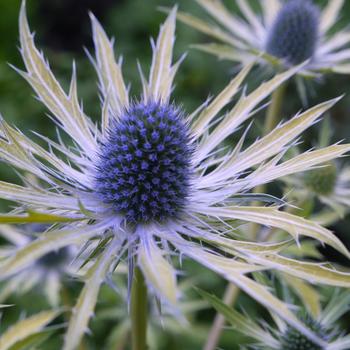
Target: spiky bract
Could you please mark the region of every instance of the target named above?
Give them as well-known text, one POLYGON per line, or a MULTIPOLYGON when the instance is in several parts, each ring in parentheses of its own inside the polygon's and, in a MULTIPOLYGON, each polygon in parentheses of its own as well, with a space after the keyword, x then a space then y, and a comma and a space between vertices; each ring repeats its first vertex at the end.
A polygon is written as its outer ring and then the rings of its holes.
POLYGON ((264 68, 264 72, 268 72, 266 64, 273 69, 294 65, 305 61, 304 69, 300 70, 300 76, 318 76, 331 73, 349 74, 350 70, 348 48, 350 44, 349 30, 338 22, 345 0, 330 0, 322 2, 309 0, 235 1, 239 11, 234 12, 225 6, 225 0, 195 0, 214 20, 216 24, 184 12, 178 14, 179 20, 214 39, 211 42, 196 44, 196 48, 216 56, 220 59, 227 59, 231 61, 246 64, 253 61, 264 68))

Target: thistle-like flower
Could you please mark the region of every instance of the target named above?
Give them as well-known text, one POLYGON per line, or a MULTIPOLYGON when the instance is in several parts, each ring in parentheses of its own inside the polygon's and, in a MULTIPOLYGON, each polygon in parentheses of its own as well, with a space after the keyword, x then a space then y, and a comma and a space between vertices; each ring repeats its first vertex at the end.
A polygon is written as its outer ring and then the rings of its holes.
POLYGON ((265 46, 266 52, 272 55, 282 59, 291 64, 298 64, 308 59, 313 58, 318 41, 319 33, 319 12, 317 7, 310 2, 301 0, 288 1, 284 6, 282 6, 269 31, 265 46))
MULTIPOLYGON (((326 162, 315 168, 304 173, 300 173, 285 177, 281 180, 286 184, 286 192, 288 199, 298 206, 308 202, 308 208, 313 207, 315 200, 325 205, 319 212, 312 214, 312 218, 323 225, 330 225, 342 218, 350 211, 350 167, 345 162, 337 161, 326 162)), ((330 135, 331 126, 326 119, 321 128, 320 135, 318 143, 319 147, 326 146, 330 144, 331 133, 330 135)), ((294 151, 299 152, 296 148, 294 151)))
MULTIPOLYGON (((319 350, 328 349, 347 350, 350 346, 350 335, 346 335, 341 330, 339 322, 340 318, 350 310, 350 295, 348 290, 335 290, 326 303, 321 304, 320 297, 325 297, 325 295, 321 295, 308 285, 297 279, 292 278, 290 282, 304 291, 302 306, 299 306, 299 313, 305 325, 319 336, 324 342, 323 346, 316 344, 307 338, 301 333, 288 325, 281 319, 273 313, 271 314, 274 321, 274 325, 269 325, 264 321, 257 322, 248 316, 228 307, 214 296, 202 291, 201 293, 210 303, 215 308, 224 315, 236 331, 240 332, 253 340, 252 344, 246 347, 247 349, 256 350, 269 350, 273 349, 280 350, 319 350)), ((291 291, 287 290, 289 295, 286 299, 292 299, 291 291)))
POLYGON ((220 0, 195 0, 204 9, 215 19, 219 26, 213 25, 186 13, 179 13, 178 18, 183 22, 221 42, 195 45, 197 48, 215 55, 223 59, 227 59, 245 64, 259 58, 261 62, 277 63, 289 66, 308 60, 310 61, 304 68, 303 72, 309 74, 331 72, 346 74, 350 73, 349 65, 350 59, 348 47, 350 40, 349 29, 333 30, 344 2, 343 0, 329 0, 326 8, 320 8, 313 4, 311 0, 269 0, 258 2, 262 13, 255 13, 248 0, 240 0, 236 2, 243 17, 230 12, 220 0))
POLYGON ((153 45, 153 57, 148 80, 141 71, 143 94, 139 99, 131 100, 122 75, 121 60, 115 61, 112 43, 95 18, 91 15, 96 56, 93 62, 98 74, 102 104, 102 124, 97 126, 86 116, 78 102, 75 69, 68 94, 58 83, 42 54, 38 51, 28 25, 23 4, 20 16, 20 43, 26 71, 19 71, 53 115, 59 127, 73 139, 74 146, 48 140, 48 151, 2 120, 1 124, 0 157, 18 169, 32 174, 48 186, 40 187, 28 181, 23 186, 0 182, 0 197, 20 203, 15 211, 2 218, 3 222, 43 222, 56 224, 34 241, 16 250, 0 263, 1 280, 11 276, 48 253, 75 244, 81 247, 78 257, 85 257, 88 270, 84 278, 85 283, 69 323, 64 350, 75 349, 86 329, 97 300, 99 288, 122 259, 127 258, 131 271, 134 263, 140 268, 150 289, 166 304, 174 305, 179 295, 176 285, 176 271, 171 262, 176 255, 193 259, 228 279, 316 342, 323 343, 303 325, 284 303, 270 293, 267 288, 245 275, 265 268, 282 269, 287 273, 314 281, 333 285, 350 286, 350 274, 339 272, 326 266, 288 259, 279 253, 292 242, 258 243, 237 238, 238 228, 244 221, 280 228, 297 238, 301 235, 312 237, 337 249, 350 258, 350 254, 341 242, 329 231, 314 223, 279 210, 278 206, 263 207, 240 205, 251 198, 247 192, 256 186, 316 165, 342 155, 350 149, 350 145, 335 145, 303 154, 285 162, 281 160, 285 151, 305 129, 311 125, 339 99, 335 99, 316 106, 295 117, 243 150, 244 134, 233 151, 224 147, 222 142, 252 116, 259 106, 274 90, 302 68, 295 67, 274 77, 249 94, 241 97, 233 107, 229 106, 252 66, 246 66, 219 95, 188 115, 170 101, 173 81, 181 60, 172 64, 176 12, 174 8, 161 28, 157 41, 153 45), (218 114, 226 108, 225 114, 218 114))
MULTIPOLYGON (((75 271, 71 265, 71 262, 74 256, 74 250, 70 247, 64 247, 44 255, 26 268, 22 270, 5 283, 0 290, 0 302, 6 301, 8 297, 14 294, 24 294, 35 288, 43 293, 52 307, 58 307, 60 303, 60 291, 65 278, 70 275, 75 271)), ((17 226, 0 225, 0 234, 10 245, 3 248, 2 256, 6 256, 11 250, 15 250, 25 246, 34 240, 36 232, 42 233, 48 228, 43 225, 35 225, 29 225, 23 229, 17 226)))
POLYGON ((340 162, 329 162, 317 168, 306 172, 303 174, 298 174, 284 178, 283 180, 287 185, 286 190, 289 199, 294 202, 294 197, 299 203, 316 199, 326 207, 319 212, 314 214, 313 218, 324 225, 330 225, 342 218, 350 211, 350 167, 345 164, 340 164, 340 162))
MULTIPOLYGON (((283 333, 280 336, 280 349, 291 350, 322 350, 322 347, 321 347, 310 340, 298 331, 292 328, 287 326, 283 333)), ((305 315, 303 318, 304 323, 324 341, 328 341, 330 335, 330 331, 323 326, 320 322, 315 320, 311 317, 309 315, 305 315)))

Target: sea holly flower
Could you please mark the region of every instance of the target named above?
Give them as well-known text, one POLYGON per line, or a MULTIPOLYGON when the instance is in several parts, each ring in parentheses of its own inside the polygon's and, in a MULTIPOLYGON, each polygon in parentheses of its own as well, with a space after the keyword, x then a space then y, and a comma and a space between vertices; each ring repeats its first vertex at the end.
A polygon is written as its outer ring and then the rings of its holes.
MULTIPOLYGON (((76 249, 71 247, 63 247, 42 256, 31 265, 20 271, 16 274, 0 288, 0 302, 4 301, 13 294, 24 294, 33 289, 41 290, 53 308, 60 306, 60 293, 62 285, 70 274, 71 277, 75 271, 71 263, 76 249)), ((25 246, 37 238, 33 235, 38 232, 43 233, 49 226, 33 224, 22 228, 18 226, 0 225, 0 236, 4 238, 10 245, 5 245, 1 254, 5 256, 12 251, 25 246)))
POLYGON ((287 163, 282 160, 283 155, 301 133, 339 100, 335 99, 320 104, 292 118, 249 146, 244 147, 244 134, 233 150, 222 146, 225 139, 232 134, 259 109, 260 104, 277 88, 302 68, 297 66, 272 78, 247 95, 241 96, 233 107, 228 105, 237 94, 252 65, 245 66, 217 96, 188 115, 170 100, 174 77, 181 61, 172 63, 176 15, 176 9, 172 10, 153 45, 153 56, 148 80, 141 71, 143 94, 137 99, 131 98, 122 75, 121 60, 114 60, 113 45, 95 18, 91 15, 96 56, 93 62, 98 74, 102 104, 102 125, 96 125, 87 117, 78 101, 75 68, 68 94, 60 86, 43 55, 36 47, 27 21, 23 2, 20 15, 20 42, 25 71, 17 70, 31 85, 40 101, 46 105, 60 129, 72 138, 73 145, 66 145, 61 138, 56 142, 43 137, 48 144, 48 151, 2 120, 1 125, 0 157, 18 169, 33 175, 46 185, 41 188, 27 180, 23 186, 0 181, 0 197, 20 204, 16 210, 0 218, 1 222, 23 223, 38 222, 56 224, 32 242, 18 249, 2 260, 0 267, 1 280, 12 276, 50 252, 76 244, 84 246, 77 256, 85 258, 84 267, 88 269, 83 279, 85 283, 72 314, 65 339, 64 350, 75 349, 87 327, 95 306, 101 284, 109 278, 120 261, 126 259, 130 268, 129 279, 134 280, 131 272, 136 264, 138 277, 143 275, 149 288, 164 303, 175 306, 179 295, 176 284, 176 271, 172 264, 176 256, 193 259, 229 280, 316 342, 323 342, 303 325, 284 303, 271 294, 270 290, 245 274, 268 268, 280 269, 288 273, 320 283, 350 286, 350 275, 325 266, 284 258, 281 252, 291 241, 267 243, 252 242, 237 237, 238 228, 244 221, 283 229, 296 239, 302 236, 311 237, 331 246, 350 258, 350 254, 341 241, 330 232, 317 224, 279 210, 280 202, 273 202, 271 207, 243 205, 244 198, 252 188, 340 156, 350 149, 349 145, 334 145, 296 157, 287 163))
POLYGON ((288 2, 282 6, 269 31, 265 46, 266 52, 291 64, 298 64, 314 56, 319 34, 319 13, 318 8, 308 1, 300 1, 296 0, 288 2))
MULTIPOLYGON (((348 290, 340 290, 336 289, 324 305, 319 304, 312 314, 308 309, 320 301, 320 294, 307 285, 302 284, 298 286, 302 288, 305 294, 302 306, 300 306, 298 311, 306 326, 318 335, 324 342, 323 346, 316 344, 298 331, 292 328, 272 312, 273 325, 267 324, 264 320, 257 321, 245 314, 233 309, 226 305, 216 297, 204 291, 200 291, 200 294, 219 312, 223 315, 236 331, 241 333, 253 340, 243 349, 260 350, 324 350, 322 349, 347 350, 350 346, 350 335, 345 335, 338 323, 339 319, 350 310, 350 295, 348 290)), ((288 291, 289 296, 285 299, 291 299, 290 291, 288 291)), ((295 280, 298 284, 302 281, 295 280)))
POLYGON ((261 63, 268 62, 276 65, 291 66, 309 59, 309 61, 301 73, 308 74, 321 74, 329 72, 344 74, 350 74, 350 55, 348 47, 350 40, 350 32, 347 28, 334 31, 344 0, 329 0, 327 5, 323 8, 317 6, 310 0, 269 0, 256 2, 261 11, 257 14, 248 0, 240 0, 236 1, 242 17, 229 11, 221 0, 196 0, 199 5, 219 24, 213 24, 186 13, 178 13, 178 19, 196 29, 215 39, 218 42, 194 45, 199 49, 217 56, 222 59, 226 59, 245 64, 254 60, 258 57, 261 63))
MULTIPOLYGON (((330 225, 342 218, 349 212, 350 206, 350 168, 346 161, 335 160, 337 161, 326 162, 309 171, 288 176, 282 179, 286 186, 285 190, 286 196, 290 202, 294 203, 298 207, 308 202, 304 211, 304 215, 311 216, 315 220, 323 225, 330 225), (323 209, 315 213, 310 213, 313 211, 315 202, 319 202, 323 204, 323 209)), ((318 146, 326 146, 330 144, 331 132, 332 128, 328 120, 325 120, 321 128, 319 137, 318 146)), ((296 147, 293 153, 301 152, 296 147)))
POLYGON ((350 206, 350 166, 337 162, 328 162, 312 170, 306 172, 302 174, 298 174, 284 178, 283 182, 287 185, 285 190, 288 194, 288 199, 294 203, 301 203, 316 199, 325 206, 320 212, 312 214, 313 218, 324 225, 329 225, 344 217, 349 212, 350 206))

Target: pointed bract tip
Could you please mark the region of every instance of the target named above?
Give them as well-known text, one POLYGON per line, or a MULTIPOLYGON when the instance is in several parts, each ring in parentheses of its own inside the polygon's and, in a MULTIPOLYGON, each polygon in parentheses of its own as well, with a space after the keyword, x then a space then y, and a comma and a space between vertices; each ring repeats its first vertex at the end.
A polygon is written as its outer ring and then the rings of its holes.
POLYGON ((90 19, 92 23, 96 23, 97 22, 98 24, 98 20, 92 11, 88 11, 88 14, 90 19))
POLYGON ((167 22, 168 20, 174 22, 176 21, 176 17, 178 8, 178 5, 175 5, 170 11, 168 16, 166 20, 167 22))
POLYGON ((19 17, 21 21, 21 19, 26 19, 26 0, 22 0, 20 8, 20 13, 19 17))
POLYGON ((323 102, 325 104, 329 104, 330 106, 330 108, 334 106, 337 103, 346 95, 344 94, 341 95, 327 101, 323 102))

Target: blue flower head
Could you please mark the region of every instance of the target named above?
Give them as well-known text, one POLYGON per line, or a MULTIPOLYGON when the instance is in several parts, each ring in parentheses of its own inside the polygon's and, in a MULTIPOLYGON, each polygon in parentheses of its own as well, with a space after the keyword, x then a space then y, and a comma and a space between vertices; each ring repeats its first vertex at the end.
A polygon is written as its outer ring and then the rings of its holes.
MULTIPOLYGON (((292 327, 288 326, 281 340, 281 346, 282 344, 281 350, 322 350, 323 348, 318 345, 314 343, 299 331, 292 327)), ((328 330, 322 325, 309 316, 304 316, 303 318, 305 323, 311 331, 312 331, 316 334, 323 340, 328 340, 329 336, 328 330)))
POLYGON ((96 190, 103 201, 112 205, 115 211, 124 215, 129 223, 146 223, 152 221, 158 222, 175 217, 184 206, 189 191, 191 149, 189 129, 184 121, 182 112, 173 105, 162 104, 157 102, 139 102, 130 107, 118 119, 112 122, 107 139, 102 146, 97 166, 96 185, 96 190))
POLYGON ((281 9, 276 18, 272 26, 268 35, 266 46, 267 53, 286 60, 289 64, 297 64, 302 62, 313 56, 316 48, 319 34, 319 9, 307 0, 293 0, 287 2, 281 9))

